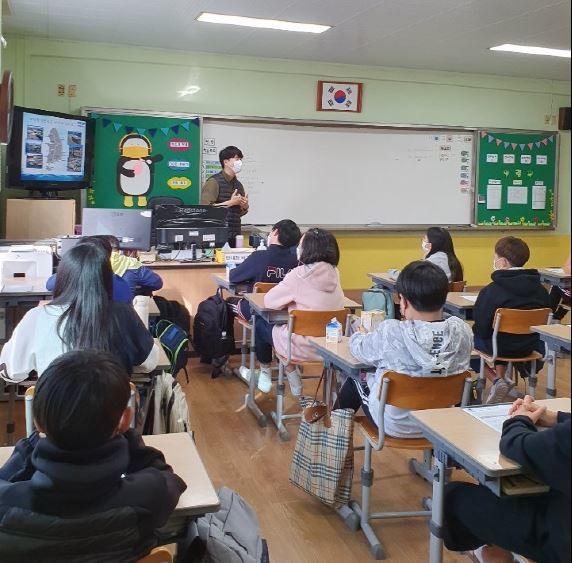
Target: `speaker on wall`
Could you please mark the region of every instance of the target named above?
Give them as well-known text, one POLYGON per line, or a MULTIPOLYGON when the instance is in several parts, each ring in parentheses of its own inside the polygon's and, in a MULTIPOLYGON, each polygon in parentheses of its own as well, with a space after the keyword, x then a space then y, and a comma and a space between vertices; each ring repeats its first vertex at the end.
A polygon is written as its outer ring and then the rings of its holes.
POLYGON ((571 107, 561 107, 559 110, 559 124, 558 126, 559 130, 571 130, 571 107))

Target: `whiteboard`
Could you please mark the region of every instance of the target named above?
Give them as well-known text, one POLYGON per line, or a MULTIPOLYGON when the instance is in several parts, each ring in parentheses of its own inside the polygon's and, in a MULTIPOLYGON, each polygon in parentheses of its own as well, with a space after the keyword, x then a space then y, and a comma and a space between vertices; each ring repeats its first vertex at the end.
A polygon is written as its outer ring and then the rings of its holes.
POLYGON ((474 162, 475 131, 392 129, 358 126, 304 125, 285 122, 247 122, 204 118, 203 123, 202 180, 221 170, 217 153, 228 144, 238 146, 244 154, 243 168, 238 177, 249 195, 250 209, 242 223, 268 225, 287 217, 302 225, 370 227, 420 225, 468 225, 473 222, 474 162))

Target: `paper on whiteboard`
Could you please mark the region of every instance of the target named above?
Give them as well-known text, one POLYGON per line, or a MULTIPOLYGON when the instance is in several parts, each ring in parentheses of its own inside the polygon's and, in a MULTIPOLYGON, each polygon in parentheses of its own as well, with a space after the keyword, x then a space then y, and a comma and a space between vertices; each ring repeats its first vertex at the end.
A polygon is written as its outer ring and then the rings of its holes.
POLYGON ((532 209, 546 209, 546 186, 535 185, 537 186, 533 186, 532 193, 532 209))
POLYGON ((507 204, 527 204, 528 200, 528 192, 527 187, 523 186, 508 186, 507 204))
POLYGON ((503 422, 509 418, 508 413, 510 406, 509 404, 498 404, 489 406, 469 407, 463 408, 463 410, 475 418, 479 420, 491 428, 500 433, 502 432, 503 422))
POLYGON ((501 209, 501 205, 502 185, 493 185, 489 184, 487 187, 487 209, 501 209))

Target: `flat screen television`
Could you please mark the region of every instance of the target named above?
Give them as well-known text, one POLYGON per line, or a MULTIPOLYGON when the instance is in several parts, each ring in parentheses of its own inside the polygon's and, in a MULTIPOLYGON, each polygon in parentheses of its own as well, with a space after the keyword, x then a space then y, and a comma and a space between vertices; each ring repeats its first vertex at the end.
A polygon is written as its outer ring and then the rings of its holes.
POLYGON ((7 153, 7 165, 8 187, 14 187, 40 191, 44 195, 52 195, 59 191, 89 188, 91 180, 94 131, 92 119, 86 117, 15 106, 14 111, 13 130, 7 153))

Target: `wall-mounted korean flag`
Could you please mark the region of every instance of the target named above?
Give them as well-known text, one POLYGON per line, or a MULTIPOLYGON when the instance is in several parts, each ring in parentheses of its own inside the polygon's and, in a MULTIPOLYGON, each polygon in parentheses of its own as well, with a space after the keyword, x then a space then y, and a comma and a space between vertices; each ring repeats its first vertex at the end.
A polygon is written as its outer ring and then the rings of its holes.
POLYGON ((318 98, 317 111, 332 111, 361 112, 362 83, 336 83, 319 81, 318 86, 318 98))

